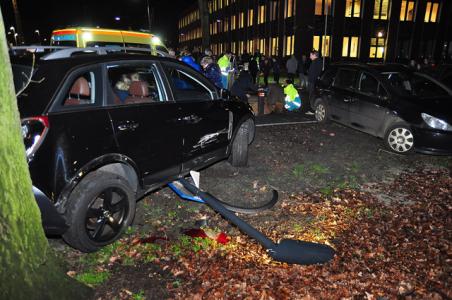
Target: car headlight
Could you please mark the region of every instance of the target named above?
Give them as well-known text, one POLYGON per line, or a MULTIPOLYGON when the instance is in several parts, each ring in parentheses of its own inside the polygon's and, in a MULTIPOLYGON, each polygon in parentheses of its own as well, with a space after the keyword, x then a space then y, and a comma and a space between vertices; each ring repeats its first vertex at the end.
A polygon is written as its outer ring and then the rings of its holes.
POLYGON ((426 124, 432 128, 437 129, 448 131, 452 131, 452 126, 450 125, 446 122, 442 120, 425 113, 421 113, 421 115, 426 124))

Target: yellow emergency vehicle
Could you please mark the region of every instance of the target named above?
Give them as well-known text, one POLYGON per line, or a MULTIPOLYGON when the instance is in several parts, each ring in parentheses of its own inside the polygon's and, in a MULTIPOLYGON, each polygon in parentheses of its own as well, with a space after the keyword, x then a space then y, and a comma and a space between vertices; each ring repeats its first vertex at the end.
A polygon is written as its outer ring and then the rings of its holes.
POLYGON ((95 28, 76 27, 76 28, 59 29, 52 32, 51 41, 51 46, 64 46, 84 48, 89 47, 122 47, 143 48, 150 49, 152 54, 156 54, 156 50, 168 52, 165 46, 159 38, 152 34, 144 32, 129 31, 95 28))

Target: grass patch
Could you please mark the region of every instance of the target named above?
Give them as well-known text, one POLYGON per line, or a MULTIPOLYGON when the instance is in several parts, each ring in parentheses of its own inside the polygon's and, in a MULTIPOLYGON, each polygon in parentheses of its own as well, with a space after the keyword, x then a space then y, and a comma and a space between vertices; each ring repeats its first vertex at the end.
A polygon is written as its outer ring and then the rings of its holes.
POLYGON ((89 271, 75 275, 75 279, 87 285, 92 286, 96 286, 103 283, 104 282, 110 277, 110 273, 107 271, 99 271, 101 272, 93 271, 89 271))
POLYGON ((292 170, 292 174, 298 179, 308 176, 312 177, 316 177, 330 173, 330 169, 328 167, 318 163, 314 163, 310 164, 296 164, 292 170))

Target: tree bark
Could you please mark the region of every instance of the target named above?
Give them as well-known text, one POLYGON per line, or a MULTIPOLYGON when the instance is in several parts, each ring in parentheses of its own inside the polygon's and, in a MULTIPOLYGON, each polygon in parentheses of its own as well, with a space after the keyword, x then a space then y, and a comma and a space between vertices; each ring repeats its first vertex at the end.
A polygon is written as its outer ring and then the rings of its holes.
POLYGON ((8 53, 2 15, 0 10, 0 153, 0 299, 85 299, 90 298, 91 290, 67 276, 49 246, 42 227, 40 213, 32 192, 32 185, 27 164, 24 146, 21 135, 20 119, 13 85, 12 74, 8 53))
POLYGON ((198 0, 198 4, 200 13, 201 24, 202 32, 202 42, 203 52, 206 48, 210 48, 210 40, 209 19, 209 12, 208 7, 207 0, 198 0))

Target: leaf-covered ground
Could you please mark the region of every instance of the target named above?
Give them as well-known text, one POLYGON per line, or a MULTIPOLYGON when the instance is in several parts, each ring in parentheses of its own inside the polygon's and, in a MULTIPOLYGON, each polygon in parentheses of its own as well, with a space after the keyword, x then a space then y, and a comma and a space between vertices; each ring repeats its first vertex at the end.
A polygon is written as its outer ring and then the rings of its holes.
POLYGON ((216 215, 210 213, 210 236, 214 237, 217 231, 226 231, 230 236, 230 242, 224 246, 209 238, 193 238, 183 235, 170 237, 162 235, 148 236, 142 233, 129 233, 126 238, 96 254, 84 255, 73 252, 71 275, 76 277, 85 274, 108 274, 97 287, 97 299, 157 299, 162 298, 185 299, 337 299, 341 298, 390 299, 405 297, 416 299, 451 299, 452 181, 450 172, 446 168, 402 173, 392 182, 376 187, 367 187, 366 192, 349 189, 334 190, 331 195, 315 194, 294 194, 283 200, 278 207, 255 218, 251 216, 246 217, 251 223, 274 239, 290 238, 329 244, 338 252, 332 261, 323 265, 307 266, 289 265, 272 261, 258 244, 243 235, 216 215), (384 201, 375 195, 385 195, 384 201))

